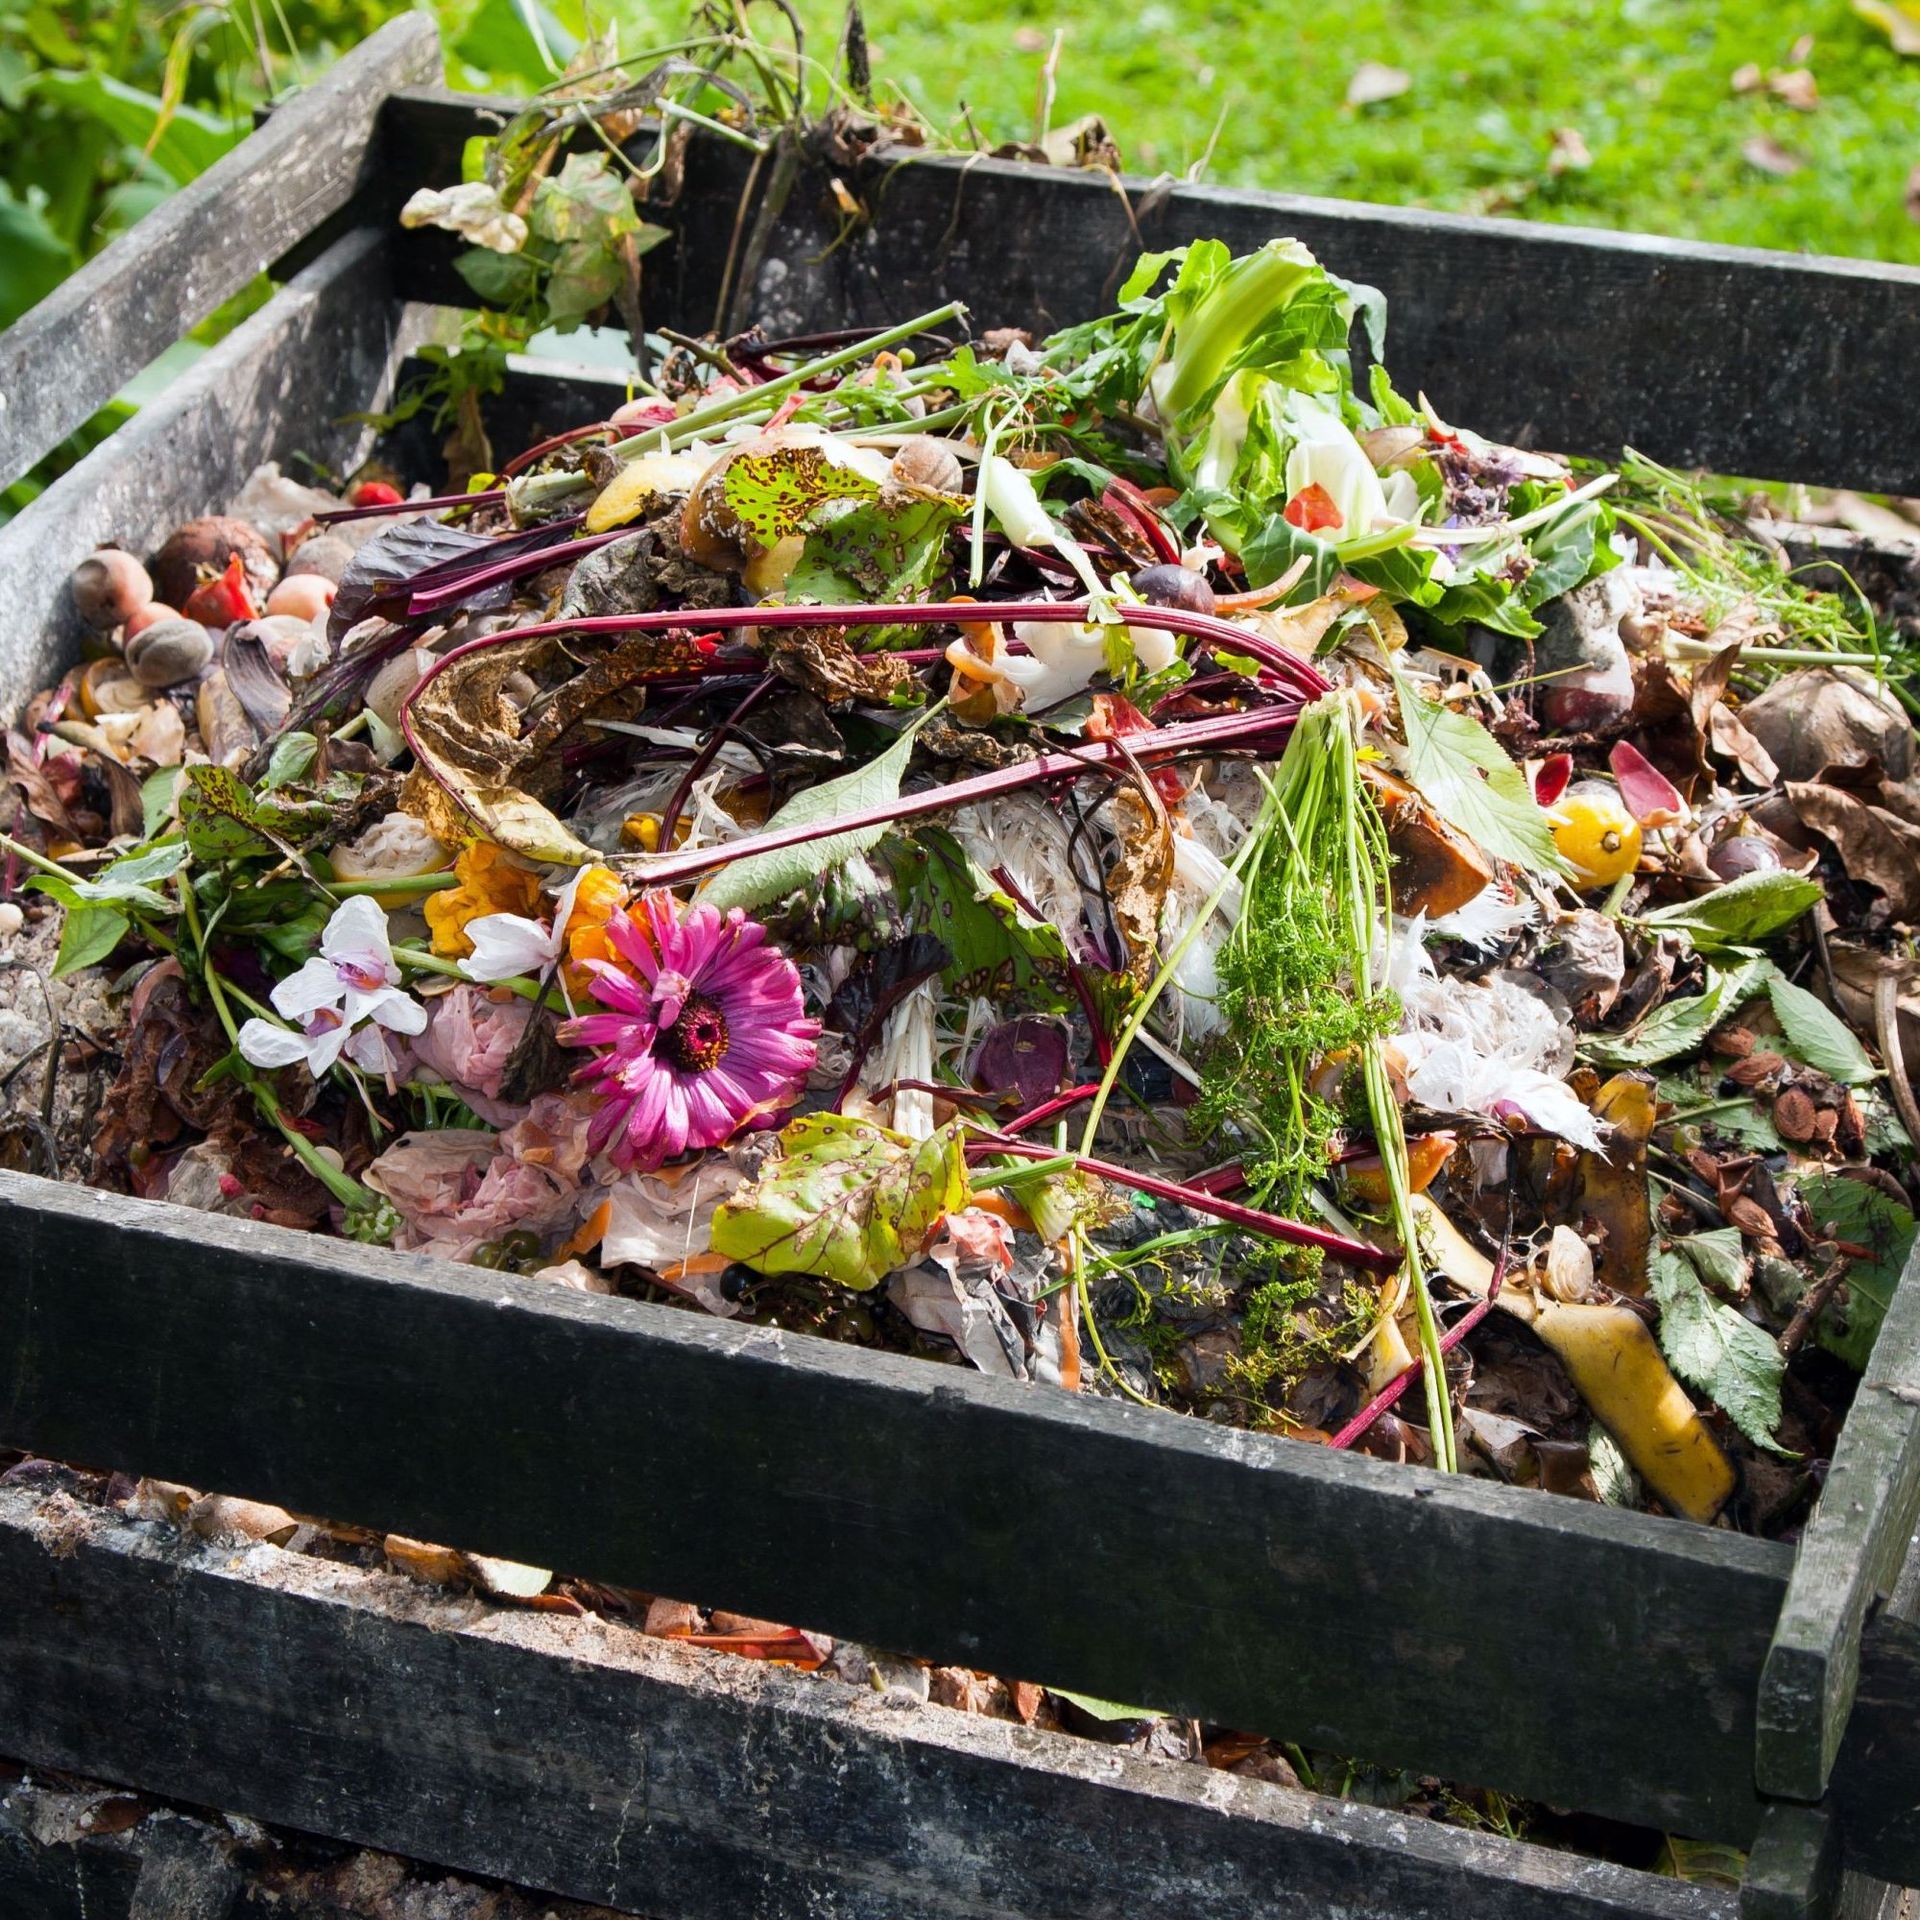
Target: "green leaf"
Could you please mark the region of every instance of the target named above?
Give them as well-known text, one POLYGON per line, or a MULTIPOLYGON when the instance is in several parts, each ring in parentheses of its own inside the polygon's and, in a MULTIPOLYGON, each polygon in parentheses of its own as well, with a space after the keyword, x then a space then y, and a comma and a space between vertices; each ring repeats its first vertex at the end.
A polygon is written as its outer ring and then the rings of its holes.
MULTIPOLYGON (((1713 1400, 1756 1446, 1780 1453, 1774 1434, 1780 1418, 1780 1388, 1786 1364, 1773 1337, 1706 1291, 1701 1278, 1727 1273, 1727 1248, 1718 1244, 1700 1249, 1684 1237, 1656 1255, 1651 1263, 1650 1290, 1661 1310, 1659 1344, 1677 1375, 1713 1400)), ((1725 1234, 1694 1237, 1719 1243, 1725 1234)), ((1744 1259, 1739 1259, 1734 1237, 1740 1278, 1744 1278, 1744 1259)))
POLYGON ((512 308, 536 291, 539 279, 539 265, 525 253, 502 254, 488 248, 476 246, 465 250, 456 257, 455 266, 461 277, 481 300, 495 307, 512 308))
POLYGON ((240 140, 242 129, 184 103, 169 108, 162 99, 96 69, 43 71, 36 84, 40 97, 103 125, 122 144, 151 152, 152 161, 177 184, 185 184, 206 171, 240 140))
POLYGON ((818 1276, 864 1291, 923 1253, 944 1214, 966 1203, 967 1184, 962 1133, 956 1122, 920 1142, 868 1122, 824 1111, 791 1122, 781 1133, 782 1156, 716 1210, 712 1226, 712 1251, 768 1274, 797 1273, 818 1276))
POLYGON ((1752 946, 1793 923, 1825 896, 1820 883, 1780 869, 1744 875, 1695 899, 1658 908, 1640 916, 1640 923, 1662 930, 1684 932, 1702 953, 1714 952, 1730 946, 1752 946))
POLYGON ((130 928, 130 920, 112 907, 84 904, 68 906, 53 971, 56 978, 105 961, 130 928))
POLYGON ((1045 1690, 1058 1698, 1069 1702, 1091 1717, 1104 1723, 1115 1723, 1136 1720, 1155 1720, 1163 1717, 1159 1710, 1127 1705, 1056 1687, 1049 1687, 1045 1690))
POLYGON ((0 181, 0 328, 4 328, 53 291, 77 264, 73 254, 33 202, 16 199, 4 181, 0 181))
POLYGON ((281 787, 301 778, 312 764, 318 749, 318 740, 313 734, 297 730, 284 733, 275 740, 269 758, 264 782, 269 789, 281 787))
POLYGON ((1796 1057, 1844 1085, 1859 1086, 1878 1078, 1878 1070, 1850 1029, 1821 1000, 1775 971, 1767 983, 1773 1010, 1788 1047, 1796 1057))
POLYGON ((185 843, 176 839, 120 857, 89 879, 70 876, 36 875, 31 885, 61 901, 69 910, 84 906, 135 907, 153 913, 171 913, 174 904, 153 883, 169 877, 183 865, 189 852, 185 843))
POLYGON ((911 884, 924 896, 927 925, 954 955, 945 977, 950 987, 997 985, 1030 996, 1037 974, 1064 971, 1069 957, 1060 930, 1026 912, 976 863, 947 828, 925 825, 914 834, 912 845, 924 862, 911 884))
POLYGON ((572 58, 578 43, 548 8, 533 0, 482 0, 448 51, 492 83, 510 77, 544 85, 572 58))
POLYGON ((1443 817, 1477 843, 1484 852, 1542 874, 1565 874, 1568 870, 1555 845, 1547 818, 1535 801, 1524 775, 1477 720, 1428 699, 1398 673, 1394 675, 1407 749, 1405 776, 1443 817))
MULTIPOLYGON (((939 495, 884 497, 824 516, 807 536, 802 553, 783 589, 783 597, 831 603, 866 599, 880 604, 921 599, 947 560, 947 536, 967 508, 964 499, 939 495)), ((885 645, 885 629, 864 637, 868 645, 885 645)))
POLYGON ((1738 1893, 1744 1880, 1747 1856, 1733 1847, 1718 1843, 1696 1841, 1668 1835, 1653 1871, 1690 1883, 1738 1893))
POLYGON ((175 765, 158 769, 141 783, 142 821, 142 838, 152 838, 171 815, 175 797, 184 769, 175 765))
POLYGON ((801 443, 775 447, 764 453, 739 453, 728 463, 721 483, 726 506, 761 546, 770 548, 784 539, 809 531, 822 505, 847 499, 872 501, 878 494, 878 484, 856 469, 830 460, 820 446, 801 443))
POLYGON ((1816 1342, 1850 1366, 1864 1371, 1882 1320, 1910 1257, 1915 1239, 1915 1216, 1904 1206, 1871 1184, 1839 1175, 1822 1174, 1801 1179, 1798 1190, 1820 1232, 1873 1249, 1871 1259, 1852 1261, 1840 1293, 1822 1314, 1815 1327, 1816 1342))
MULTIPOLYGON (((723 911, 735 906, 747 908, 787 896, 802 886, 816 884, 823 871, 854 854, 870 850, 892 829, 883 821, 828 835, 789 848, 745 856, 714 873, 701 887, 698 897, 723 911)), ((768 820, 763 831, 768 833, 886 807, 897 800, 920 722, 916 720, 882 755, 855 771, 800 791, 768 820)))
POLYGON ((1754 955, 1727 969, 1709 969, 1707 990, 1700 995, 1666 1001, 1635 1028, 1623 1035, 1592 1035, 1582 1043, 1582 1052, 1601 1064, 1617 1067, 1650 1065, 1690 1053, 1702 1045, 1710 1031, 1765 985, 1772 963, 1754 955))

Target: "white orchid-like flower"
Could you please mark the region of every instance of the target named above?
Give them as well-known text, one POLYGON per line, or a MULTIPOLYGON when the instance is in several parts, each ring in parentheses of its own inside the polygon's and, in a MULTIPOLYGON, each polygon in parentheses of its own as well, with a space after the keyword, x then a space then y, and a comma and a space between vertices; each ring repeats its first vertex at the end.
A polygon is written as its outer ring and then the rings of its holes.
POLYGON ((473 944, 473 952, 458 963, 461 971, 476 982, 493 983, 530 975, 543 978, 565 956, 566 930, 576 896, 589 868, 581 867, 558 893, 550 923, 504 912, 480 916, 467 922, 464 931, 473 944))
POLYGON ((401 971, 393 960, 385 913, 371 897, 357 895, 338 906, 323 932, 318 955, 272 989, 271 1004, 293 1027, 282 1027, 259 1017, 247 1021, 238 1034, 239 1051, 252 1065, 272 1069, 304 1061, 317 1079, 344 1056, 371 1072, 390 1072, 397 1063, 381 1031, 417 1035, 426 1027, 427 1011, 400 988, 401 971))
POLYGON ((524 248, 529 232, 525 218, 504 207, 495 188, 481 181, 463 183, 446 189, 418 189, 401 209, 400 222, 407 229, 433 225, 453 232, 479 246, 503 254, 516 254, 524 248))
POLYGON ((1286 489, 1291 500, 1311 486, 1319 486, 1341 517, 1339 526, 1325 529, 1339 544, 1416 519, 1419 506, 1418 487, 1409 473, 1398 471, 1381 480, 1360 443, 1333 406, 1314 396, 1294 393, 1288 400, 1287 421, 1295 437, 1286 459, 1286 489))

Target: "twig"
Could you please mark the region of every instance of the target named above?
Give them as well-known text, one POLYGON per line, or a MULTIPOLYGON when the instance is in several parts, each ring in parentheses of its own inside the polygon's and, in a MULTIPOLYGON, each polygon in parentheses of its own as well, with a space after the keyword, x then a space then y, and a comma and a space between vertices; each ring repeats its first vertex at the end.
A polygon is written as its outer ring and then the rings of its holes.
POLYGON ((1883 966, 1876 980, 1874 994, 1876 1040, 1889 1076, 1892 1097, 1911 1142, 1920 1147, 1920 1109, 1909 1078, 1899 1033, 1898 978, 1892 966, 1883 966))
POLYGON ((1851 1264, 1851 1256, 1840 1252, 1807 1289, 1788 1324, 1779 1337, 1778 1345, 1783 1358, 1791 1359, 1802 1344, 1846 1276, 1851 1264))

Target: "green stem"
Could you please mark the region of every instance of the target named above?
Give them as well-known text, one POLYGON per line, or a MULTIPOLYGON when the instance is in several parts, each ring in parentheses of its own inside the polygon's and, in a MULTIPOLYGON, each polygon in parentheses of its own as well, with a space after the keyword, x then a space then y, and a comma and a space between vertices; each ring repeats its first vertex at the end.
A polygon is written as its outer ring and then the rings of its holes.
MULTIPOLYGON (((272 1089, 242 1058, 240 1076, 255 1101, 308 1170, 350 1213, 373 1214, 381 1203, 371 1191, 323 1156, 315 1144, 288 1122, 272 1089)), ((182 916, 200 959, 212 1006, 236 1055, 239 1050, 238 1029, 226 998, 226 984, 206 957, 197 906, 190 887, 182 887, 182 916)))
POLYGON ((397 946, 392 949, 393 958, 404 966, 420 971, 451 977, 469 985, 503 986, 526 1000, 538 1002, 543 995, 540 985, 523 977, 494 982, 478 982, 463 971, 458 962, 415 947, 397 946))
POLYGON ((449 869, 425 874, 358 880, 338 880, 328 876, 325 881, 328 892, 342 898, 360 895, 379 896, 390 894, 422 894, 455 888, 459 883, 458 876, 449 869))
POLYGON ((57 862, 4 833, 0 833, 0 851, 10 853, 27 865, 41 872, 64 880, 71 884, 77 882, 81 877, 57 862))
POLYGON ((970 1175, 970 1187, 977 1193, 1073 1171, 1079 1164, 1078 1156, 1064 1154, 1047 1160, 1022 1162, 1009 1166, 976 1171, 970 1175))

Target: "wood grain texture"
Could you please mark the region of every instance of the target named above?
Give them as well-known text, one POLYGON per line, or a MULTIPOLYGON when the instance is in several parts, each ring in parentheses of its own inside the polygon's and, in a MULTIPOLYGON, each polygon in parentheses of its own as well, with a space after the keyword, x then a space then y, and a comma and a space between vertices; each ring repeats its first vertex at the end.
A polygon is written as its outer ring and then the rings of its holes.
POLYGON ((380 1575, 260 1547, 239 1554, 182 1543, 55 1496, 0 1489, 0 1742, 42 1765, 87 1765, 146 1788, 670 1920, 1107 1920, 1124 1912, 1171 1920, 1442 1920, 1732 1920, 1732 1899, 1614 1866, 1267 1785, 678 1647, 602 1621, 491 1611, 380 1575))
MULTIPOLYGON (((1920 269, 1243 190, 1157 184, 994 161, 909 157, 849 177, 874 216, 869 227, 840 241, 825 171, 803 171, 743 312, 781 331, 892 321, 956 297, 970 303, 976 324, 1049 328, 1104 312, 1138 252, 1213 235, 1242 250, 1282 235, 1303 239, 1334 272, 1380 287, 1389 299, 1388 359, 1403 392, 1425 391, 1444 415, 1516 444, 1615 457, 1625 443, 1672 464, 1886 491, 1920 493, 1920 444, 1911 431, 1910 371, 1920 360, 1920 269)), ((749 157, 719 141, 694 141, 682 203, 667 216, 681 238, 648 262, 650 310, 700 331, 710 325, 749 157)), ((386 134, 411 179, 457 180, 459 141, 501 103, 414 89, 389 103, 386 134)), ((399 241, 400 282, 413 297, 466 302, 444 236, 410 235, 399 241)))
POLYGON ((372 143, 382 98, 394 88, 436 76, 440 63, 437 29, 428 13, 409 12, 389 23, 335 63, 321 80, 277 109, 266 125, 131 228, 0 336, 0 487, 9 484, 76 428, 136 374, 381 173, 372 143))
POLYGON ((1895 1290, 1851 1410, 1843 1426, 1819 1503, 1798 1544, 1793 1572, 1761 1680, 1755 1778, 1764 1793, 1811 1803, 1823 1795, 1851 1708, 1862 1630, 1871 1602, 1893 1587, 1920 1518, 1920 1255, 1917 1248, 1895 1290))
POLYGON ((401 311, 389 294, 384 236, 363 229, 344 237, 127 424, 0 530, 0 707, 14 712, 33 691, 53 681, 74 656, 79 632, 66 587, 73 565, 105 541, 147 554, 179 523, 198 514, 224 509, 258 462, 278 458, 298 478, 297 453, 330 466, 356 463, 370 439, 367 430, 341 417, 353 409, 379 406, 407 340, 401 311))
POLYGON ((821 1629, 870 1643, 1294 1738, 1304 1744, 1744 1845, 1760 1813, 1751 1780, 1754 1689, 1792 1556, 1785 1547, 1667 1520, 1420 1472, 1107 1401, 993 1381, 967 1371, 241 1222, 0 1174, 0 1440, 60 1458, 139 1471, 821 1629))

